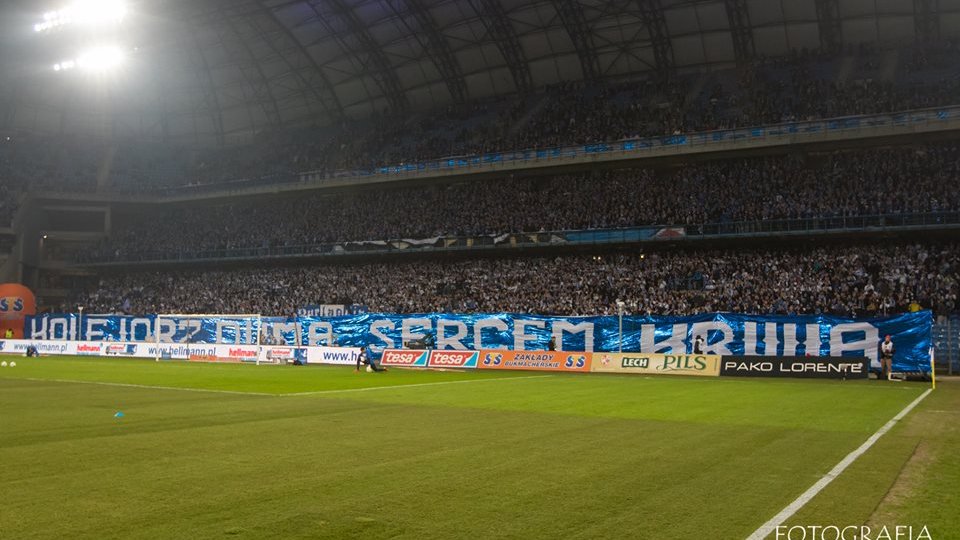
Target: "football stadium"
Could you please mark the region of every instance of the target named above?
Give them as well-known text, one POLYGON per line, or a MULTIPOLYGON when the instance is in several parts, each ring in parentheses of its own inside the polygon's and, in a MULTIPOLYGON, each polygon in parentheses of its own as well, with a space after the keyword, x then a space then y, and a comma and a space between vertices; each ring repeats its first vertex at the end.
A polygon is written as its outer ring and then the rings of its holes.
POLYGON ((940 540, 960 537, 960 0, 9 0, 0 4, 0 539, 129 538, 940 540))

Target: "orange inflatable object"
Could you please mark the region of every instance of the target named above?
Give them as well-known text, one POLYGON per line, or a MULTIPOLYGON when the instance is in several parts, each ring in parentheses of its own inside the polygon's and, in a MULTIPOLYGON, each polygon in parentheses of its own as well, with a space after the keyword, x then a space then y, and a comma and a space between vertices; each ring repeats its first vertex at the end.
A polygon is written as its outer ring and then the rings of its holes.
POLYGON ((0 285, 0 337, 8 337, 8 330, 12 331, 12 338, 23 339, 25 316, 36 314, 36 301, 33 292, 28 288, 20 284, 8 283, 0 285))

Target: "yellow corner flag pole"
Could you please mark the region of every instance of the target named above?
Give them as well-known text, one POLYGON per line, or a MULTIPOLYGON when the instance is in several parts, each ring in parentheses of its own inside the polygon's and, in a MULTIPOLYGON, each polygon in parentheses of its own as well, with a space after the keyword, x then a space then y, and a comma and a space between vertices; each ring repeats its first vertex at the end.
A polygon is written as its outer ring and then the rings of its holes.
POLYGON ((936 388, 935 364, 934 350, 931 346, 930 353, 930 357, 931 377, 932 389, 936 388))

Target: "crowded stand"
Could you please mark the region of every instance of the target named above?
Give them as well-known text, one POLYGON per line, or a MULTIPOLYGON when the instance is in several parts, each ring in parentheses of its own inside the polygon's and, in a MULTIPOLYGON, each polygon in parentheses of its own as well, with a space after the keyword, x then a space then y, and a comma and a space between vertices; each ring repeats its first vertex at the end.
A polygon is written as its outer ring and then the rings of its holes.
POLYGON ((699 163, 668 170, 637 169, 551 177, 514 178, 428 187, 421 186, 315 195, 213 206, 164 208, 156 215, 116 216, 115 236, 97 250, 83 250, 85 260, 147 260, 214 250, 320 245, 340 242, 450 236, 500 235, 505 233, 617 228, 647 225, 692 225, 786 219, 937 213, 960 210, 960 193, 954 188, 960 178, 960 151, 954 142, 930 145, 835 152, 805 156, 780 156, 699 163))
POLYGON ((425 261, 387 264, 337 265, 295 268, 264 268, 216 271, 153 272, 106 276, 74 296, 71 306, 82 305, 88 313, 260 313, 266 315, 291 315, 300 306, 320 303, 365 305, 370 311, 406 313, 451 312, 506 312, 569 315, 615 314, 615 301, 624 300, 626 313, 670 315, 723 311, 767 314, 825 313, 848 316, 862 316, 929 309, 941 316, 957 312, 960 289, 960 252, 956 243, 798 248, 788 250, 748 249, 733 251, 710 250, 620 255, 517 259, 492 259, 451 262, 425 261))
MULTIPOLYGON (((782 58, 760 58, 736 70, 666 78, 586 83, 569 82, 543 88, 533 95, 473 102, 420 113, 375 112, 369 119, 345 120, 330 126, 305 125, 258 133, 250 144, 203 149, 160 141, 123 141, 111 143, 67 135, 0 134, 0 183, 12 194, 24 189, 68 191, 140 191, 241 181, 274 182, 292 180, 305 171, 322 178, 372 171, 381 166, 412 163, 445 156, 460 156, 528 148, 542 148, 851 115, 860 115, 956 104, 960 81, 955 67, 960 59, 960 50, 951 42, 906 49, 891 62, 890 51, 861 46, 834 55, 796 52, 782 58)), ((7 196, 0 214, 2 221, 10 204, 7 196)))

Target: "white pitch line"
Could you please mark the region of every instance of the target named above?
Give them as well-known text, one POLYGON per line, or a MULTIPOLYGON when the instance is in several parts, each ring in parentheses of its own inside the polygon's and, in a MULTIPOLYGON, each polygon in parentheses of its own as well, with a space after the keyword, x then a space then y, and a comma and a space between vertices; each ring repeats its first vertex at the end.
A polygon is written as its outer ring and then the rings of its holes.
POLYGON ((849 454, 812 486, 795 500, 750 535, 747 540, 763 540, 811 500, 872 446, 898 422, 931 393, 932 389, 928 389, 879 429, 859 447, 849 454))
POLYGON ((454 384, 492 381, 515 380, 524 380, 544 378, 554 376, 550 375, 523 376, 509 377, 487 378, 449 381, 443 381, 428 383, 419 383, 415 384, 368 387, 364 388, 357 388, 328 390, 301 392, 297 393, 279 394, 282 396, 301 396, 370 391, 374 390, 397 389, 454 384))
POLYGON ((106 386, 138 388, 148 389, 214 393, 241 395, 277 396, 278 394, 224 390, 183 387, 160 386, 124 383, 63 379, 31 378, 20 377, 7 379, 10 380, 25 380, 37 382, 54 382, 63 383, 86 384, 106 386))
POLYGON ((146 385, 127 383, 62 379, 30 378, 22 377, 12 378, 8 380, 24 380, 36 382, 49 382, 100 385, 106 386, 166 390, 241 395, 251 395, 273 397, 285 397, 318 395, 406 388, 477 382, 534 379, 550 377, 554 375, 537 375, 534 376, 486 378, 426 383, 390 385, 361 388, 339 389, 278 394, 274 393, 252 392, 196 388, 146 385))

